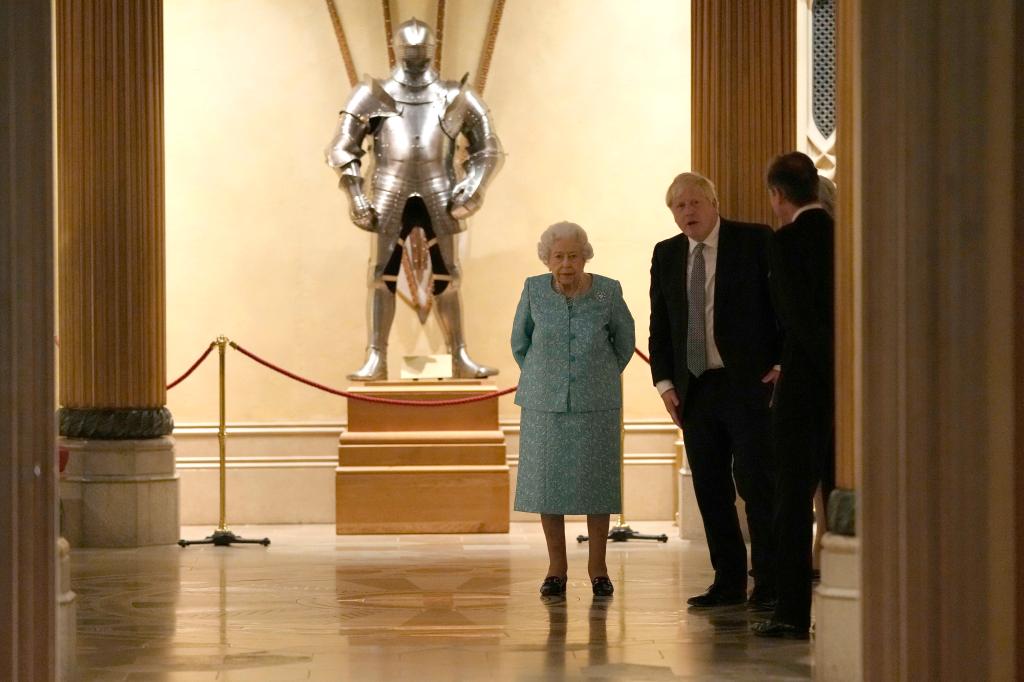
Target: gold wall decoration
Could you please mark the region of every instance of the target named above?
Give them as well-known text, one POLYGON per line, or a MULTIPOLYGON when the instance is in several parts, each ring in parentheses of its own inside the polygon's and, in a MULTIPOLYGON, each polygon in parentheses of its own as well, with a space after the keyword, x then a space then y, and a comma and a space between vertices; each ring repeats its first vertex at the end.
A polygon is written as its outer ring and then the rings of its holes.
POLYGON ((436 44, 436 50, 434 62, 434 66, 438 73, 441 74, 442 64, 444 35, 446 11, 446 0, 438 0, 435 26, 436 44))
POLYGON ((330 16, 335 34, 343 60, 350 86, 354 86, 358 81, 358 77, 351 51, 342 23, 335 4, 335 0, 325 0, 330 16))
POLYGON ((384 23, 384 28, 389 64, 389 68, 394 68, 396 63, 396 58, 393 45, 393 18, 390 0, 382 0, 382 8, 384 23))
POLYGON ((505 0, 493 0, 490 16, 474 84, 475 90, 482 95, 485 88, 501 22, 505 4, 505 0))

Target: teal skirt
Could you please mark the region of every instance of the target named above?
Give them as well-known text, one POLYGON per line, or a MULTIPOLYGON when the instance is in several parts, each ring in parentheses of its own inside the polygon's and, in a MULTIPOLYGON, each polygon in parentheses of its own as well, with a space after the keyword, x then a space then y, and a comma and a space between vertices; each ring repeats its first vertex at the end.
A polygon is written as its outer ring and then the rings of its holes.
POLYGON ((518 511, 551 514, 612 514, 621 512, 620 477, 620 409, 577 413, 536 411, 523 408, 521 412, 518 471, 514 509, 518 511))

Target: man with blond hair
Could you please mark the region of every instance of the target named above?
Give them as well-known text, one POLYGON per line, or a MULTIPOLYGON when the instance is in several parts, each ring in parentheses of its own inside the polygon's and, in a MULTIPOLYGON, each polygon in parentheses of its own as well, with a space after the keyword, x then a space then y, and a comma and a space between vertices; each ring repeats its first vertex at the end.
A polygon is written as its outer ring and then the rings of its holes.
POLYGON ((772 233, 767 225, 731 221, 720 217, 715 185, 699 173, 677 175, 667 191, 666 202, 681 233, 655 245, 651 269, 650 357, 653 380, 673 421, 682 429, 694 487, 707 538, 714 579, 708 590, 687 600, 692 608, 710 608, 747 602, 752 609, 767 610, 774 606, 773 470, 771 454, 770 403, 780 346, 769 287, 768 245, 772 233), (751 544, 753 591, 747 596, 747 554, 735 506, 736 490, 745 501, 751 544))

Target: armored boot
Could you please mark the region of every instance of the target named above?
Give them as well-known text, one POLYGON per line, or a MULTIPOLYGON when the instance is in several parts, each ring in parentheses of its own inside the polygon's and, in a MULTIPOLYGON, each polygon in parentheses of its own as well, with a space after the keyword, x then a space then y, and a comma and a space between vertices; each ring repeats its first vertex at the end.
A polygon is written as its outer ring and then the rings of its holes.
POLYGON ((435 297, 435 308, 452 360, 452 370, 454 378, 484 378, 498 374, 498 369, 477 364, 466 351, 462 325, 461 302, 457 291, 447 291, 435 297))
POLYGON ((348 380, 361 381, 387 380, 387 343, 395 312, 395 295, 382 285, 372 288, 368 303, 368 343, 366 361, 356 372, 347 375, 348 380))

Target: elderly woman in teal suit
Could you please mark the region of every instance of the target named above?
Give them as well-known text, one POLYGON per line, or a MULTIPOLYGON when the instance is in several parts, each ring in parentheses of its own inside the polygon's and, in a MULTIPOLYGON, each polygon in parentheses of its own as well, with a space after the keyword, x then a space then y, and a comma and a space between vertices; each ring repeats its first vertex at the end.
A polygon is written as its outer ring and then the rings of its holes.
POLYGON ((608 577, 605 555, 610 513, 620 513, 620 456, 621 374, 634 352, 634 321, 623 299, 621 286, 616 280, 585 272, 585 264, 594 254, 586 233, 578 224, 564 222, 551 225, 541 236, 537 253, 551 273, 527 278, 514 319, 511 338, 512 352, 522 372, 514 401, 522 408, 515 510, 540 513, 549 556, 549 569, 540 591, 543 596, 564 595, 567 579, 564 514, 587 515, 590 544, 588 569, 594 595, 611 596, 614 587, 608 577))

